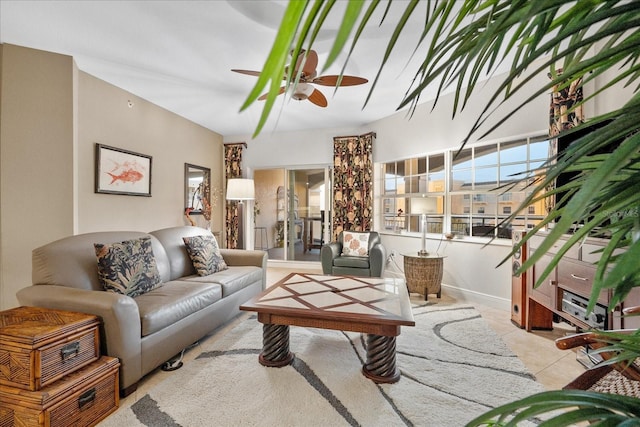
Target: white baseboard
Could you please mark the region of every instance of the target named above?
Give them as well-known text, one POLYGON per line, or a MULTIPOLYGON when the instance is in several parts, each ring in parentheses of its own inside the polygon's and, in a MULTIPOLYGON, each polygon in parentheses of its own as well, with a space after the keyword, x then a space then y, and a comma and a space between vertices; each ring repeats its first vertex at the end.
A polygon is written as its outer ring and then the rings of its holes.
POLYGON ((471 303, 479 303, 489 307, 501 310, 510 311, 511 309, 511 303, 510 299, 507 299, 460 288, 444 284, 442 284, 442 292, 447 294, 460 301, 467 301, 471 303))
POLYGON ((322 269, 320 262, 301 261, 295 262, 297 261, 272 260, 270 258, 267 263, 267 267, 274 268, 281 268, 293 270, 310 270, 321 271, 322 269))

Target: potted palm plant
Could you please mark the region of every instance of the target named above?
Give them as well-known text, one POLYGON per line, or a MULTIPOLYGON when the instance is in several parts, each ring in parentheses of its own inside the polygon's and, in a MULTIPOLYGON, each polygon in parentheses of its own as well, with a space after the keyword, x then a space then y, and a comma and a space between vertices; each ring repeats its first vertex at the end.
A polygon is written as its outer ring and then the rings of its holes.
MULTIPOLYGON (((243 108, 249 107, 268 87, 268 93, 256 134, 260 132, 280 91, 283 75, 287 75, 286 85, 295 85, 298 77, 285 67, 290 54, 295 57, 312 47, 329 14, 340 9, 342 19, 325 67, 330 66, 342 51, 353 52, 364 27, 371 26, 375 10, 393 7, 404 7, 381 59, 380 74, 412 14, 420 13, 424 20, 424 30, 419 41, 428 45, 425 56, 399 108, 407 106, 414 110, 424 89, 435 84, 438 88, 438 97, 449 85, 455 88, 454 115, 462 110, 483 74, 494 72, 500 63, 509 62, 510 68, 502 84, 489 100, 467 137, 476 136, 498 104, 516 96, 523 100, 520 107, 556 87, 567 85, 577 76, 583 76, 583 85, 615 69, 615 77, 583 102, 607 92, 616 83, 625 82, 632 96, 623 106, 591 119, 589 125, 600 123, 601 127, 576 141, 562 156, 544 165, 532 187, 531 195, 519 209, 565 190, 571 197, 554 206, 534 231, 546 228, 554 222, 543 243, 522 266, 522 270, 529 268, 577 222, 584 224, 560 249, 540 281, 554 268, 565 252, 598 229, 611 235, 599 262, 589 309, 593 308, 600 289, 612 289, 612 306, 623 300, 632 287, 640 285, 640 123, 640 97, 636 80, 640 74, 638 55, 640 51, 640 5, 637 0, 460 0, 384 2, 291 0, 265 65, 243 108), (528 93, 524 83, 540 73, 550 73, 549 82, 528 93), (558 176, 566 171, 579 172, 578 176, 563 188, 554 189, 552 184, 558 176), (609 156, 597 155, 598 149, 615 141, 621 142, 609 156)), ((552 425, 572 425, 583 420, 601 421, 607 425, 638 425, 640 414, 638 400, 621 396, 563 390, 543 393, 500 407, 473 421, 469 425, 516 423, 532 417, 552 418, 552 425), (561 409, 562 415, 550 414, 561 409)), ((620 357, 632 360, 640 355, 640 333, 629 335, 623 344, 610 344, 609 350, 620 350, 620 357)), ((487 133, 502 125, 508 118, 500 117, 487 133)), ((566 132, 580 132, 582 125, 566 132)), ((505 221, 512 222, 518 211, 505 221)), ((375 91, 376 77, 370 90, 375 91)))

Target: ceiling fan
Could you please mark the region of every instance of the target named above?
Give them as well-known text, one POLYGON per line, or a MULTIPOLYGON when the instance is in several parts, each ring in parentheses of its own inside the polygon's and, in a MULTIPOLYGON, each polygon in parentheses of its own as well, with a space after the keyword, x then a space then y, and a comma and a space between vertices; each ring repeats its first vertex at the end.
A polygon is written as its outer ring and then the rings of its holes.
MULTIPOLYGON (((308 100, 318 106, 325 107, 328 105, 326 97, 317 89, 312 86, 312 84, 327 86, 349 86, 360 85, 368 82, 366 78, 344 75, 340 80, 340 75, 333 75, 317 76, 318 55, 315 50, 310 50, 306 56, 306 61, 304 49, 297 58, 293 73, 300 76, 297 84, 293 86, 292 98, 298 100, 308 100), (302 70, 299 69, 302 64, 302 70)), ((259 71, 236 69, 232 69, 233 72, 255 76, 261 75, 259 71)), ((257 100, 265 100, 268 94, 263 94, 257 100)), ((280 94, 285 93, 286 87, 284 86, 280 88, 280 94)), ((285 73, 288 73, 288 67, 285 67, 285 73)), ((286 79, 285 75, 282 79, 286 79)))

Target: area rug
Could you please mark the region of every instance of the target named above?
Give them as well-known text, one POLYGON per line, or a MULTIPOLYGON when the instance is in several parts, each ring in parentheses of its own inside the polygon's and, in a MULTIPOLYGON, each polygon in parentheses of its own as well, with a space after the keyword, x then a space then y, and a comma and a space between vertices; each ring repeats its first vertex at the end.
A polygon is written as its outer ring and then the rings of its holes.
POLYGON ((521 362, 487 324, 476 309, 468 305, 412 300, 416 327, 403 327, 397 342, 397 363, 402 373, 400 381, 394 384, 375 384, 360 372, 366 355, 361 334, 347 332, 291 327, 290 347, 295 356, 294 364, 281 368, 268 368, 257 363, 262 340, 262 327, 253 316, 248 317, 208 347, 204 347, 202 353, 130 405, 121 408, 102 423, 103 427, 118 426, 385 426, 459 426, 494 407, 543 390, 521 362))

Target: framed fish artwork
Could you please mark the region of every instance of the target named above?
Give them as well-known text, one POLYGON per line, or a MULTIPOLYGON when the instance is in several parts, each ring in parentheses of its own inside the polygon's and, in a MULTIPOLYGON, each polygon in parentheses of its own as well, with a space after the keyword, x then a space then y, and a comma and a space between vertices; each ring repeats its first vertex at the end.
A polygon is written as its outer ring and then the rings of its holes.
POLYGON ((95 180, 95 192, 99 193, 142 196, 151 197, 151 179, 152 157, 126 150, 96 143, 95 156, 96 163, 95 180))

